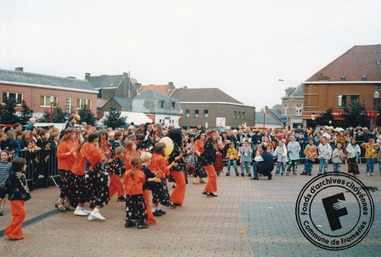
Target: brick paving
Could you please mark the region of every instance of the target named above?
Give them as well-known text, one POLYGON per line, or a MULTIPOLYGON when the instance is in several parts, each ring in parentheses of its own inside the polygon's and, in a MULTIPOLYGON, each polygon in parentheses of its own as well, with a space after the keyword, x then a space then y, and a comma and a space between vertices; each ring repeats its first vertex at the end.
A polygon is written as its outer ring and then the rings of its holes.
MULTIPOLYGON (((88 221, 86 217, 75 217, 72 212, 60 213, 53 207, 59 192, 57 188, 53 187, 32 191, 32 199, 26 203, 27 216, 24 229, 25 240, 11 241, 5 238, 2 231, 10 221, 9 201, 6 206, 5 216, 0 217, 0 248, 1 256, 162 256, 326 256, 380 256, 381 248, 381 226, 379 216, 381 209, 381 191, 371 193, 376 205, 376 217, 368 236, 357 245, 349 249, 337 252, 327 251, 314 246, 302 235, 297 226, 294 211, 296 198, 302 187, 312 177, 306 176, 273 177, 271 181, 262 178, 258 181, 252 181, 247 177, 225 177, 223 173, 218 179, 218 198, 208 198, 201 194, 204 185, 193 185, 190 177, 184 205, 173 210, 163 207, 167 212, 166 216, 158 217, 158 223, 146 229, 124 228, 124 203, 116 202, 116 195, 101 212, 106 219, 104 222, 88 221), (44 213, 46 217, 40 219, 44 213)), ((381 177, 378 173, 373 177, 367 177, 363 174, 359 176, 365 185, 380 187, 381 177)), ((318 166, 314 165, 314 175, 318 166)), ((362 163, 360 170, 365 168, 362 163)))

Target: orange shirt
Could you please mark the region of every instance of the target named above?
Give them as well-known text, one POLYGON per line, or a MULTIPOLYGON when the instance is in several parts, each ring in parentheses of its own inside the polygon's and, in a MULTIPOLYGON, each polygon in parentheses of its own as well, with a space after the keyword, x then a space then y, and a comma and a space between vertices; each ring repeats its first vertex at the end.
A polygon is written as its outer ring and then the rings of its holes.
POLYGON ((101 149, 93 145, 88 142, 85 142, 82 146, 80 152, 77 157, 75 164, 73 166, 72 172, 78 175, 83 175, 85 174, 84 170, 84 166, 86 159, 90 162, 90 166, 89 171, 91 171, 95 165, 99 163, 102 159, 104 155, 102 154, 101 149))
POLYGON ((132 168, 130 162, 133 157, 138 157, 140 156, 139 152, 135 151, 131 152, 127 152, 125 156, 124 165, 125 163, 125 169, 126 171, 131 169, 132 168))
POLYGON ((77 149, 79 146, 77 141, 75 139, 74 141, 70 140, 68 141, 62 141, 58 143, 57 149, 58 169, 61 170, 71 170, 76 160, 76 151, 73 151, 71 154, 67 155, 71 150, 73 148, 77 149))
POLYGON ((146 177, 143 171, 139 170, 134 170, 134 178, 132 179, 130 175, 132 171, 131 169, 126 172, 125 172, 123 180, 124 182, 126 195, 134 195, 143 194, 143 186, 146 180, 146 177))
POLYGON ((201 152, 199 153, 202 154, 204 150, 204 143, 201 139, 197 139, 194 144, 193 149, 195 151, 201 152))
POLYGON ((170 169, 167 168, 168 164, 167 165, 167 160, 164 156, 160 155, 162 154, 152 153, 152 157, 151 162, 149 166, 149 168, 152 172, 153 173, 160 171, 164 174, 163 175, 159 175, 158 173, 157 177, 161 178, 165 178, 165 176, 169 176, 170 174, 170 169))

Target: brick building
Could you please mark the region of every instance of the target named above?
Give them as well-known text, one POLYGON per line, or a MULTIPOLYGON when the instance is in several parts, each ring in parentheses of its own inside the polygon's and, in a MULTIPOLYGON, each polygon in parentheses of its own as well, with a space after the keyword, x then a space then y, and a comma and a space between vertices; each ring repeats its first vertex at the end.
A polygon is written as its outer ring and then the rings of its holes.
POLYGON ((378 108, 380 107, 381 83, 381 44, 375 45, 363 45, 355 46, 317 72, 304 82, 304 109, 303 113, 304 125, 308 119, 312 119, 329 109, 333 109, 334 118, 340 120, 344 111, 344 107, 348 106, 352 103, 359 103, 365 106, 366 111, 369 117, 373 119, 378 116, 378 108))
POLYGON ((36 113, 42 113, 51 107, 50 99, 52 96, 53 106, 59 106, 65 111, 69 113, 85 107, 86 105, 94 114, 96 113, 97 99, 97 92, 87 80, 79 80, 72 77, 66 77, 68 78, 32 73, 24 72, 23 68, 19 67, 13 71, 0 69, 0 89, 2 96, 2 102, 5 97, 15 99, 17 103, 21 103, 24 100, 29 107, 36 113))

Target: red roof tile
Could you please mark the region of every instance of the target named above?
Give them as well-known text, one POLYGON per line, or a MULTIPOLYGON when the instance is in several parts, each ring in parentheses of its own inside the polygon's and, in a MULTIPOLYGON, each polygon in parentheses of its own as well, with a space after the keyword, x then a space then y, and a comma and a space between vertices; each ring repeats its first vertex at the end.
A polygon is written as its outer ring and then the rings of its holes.
POLYGON ((352 47, 352 48, 320 70, 308 79, 305 81, 321 81, 325 80, 332 81, 339 81, 343 80, 350 81, 359 81, 363 80, 362 76, 366 75, 366 80, 371 81, 381 81, 381 44, 375 45, 361 45, 352 47))

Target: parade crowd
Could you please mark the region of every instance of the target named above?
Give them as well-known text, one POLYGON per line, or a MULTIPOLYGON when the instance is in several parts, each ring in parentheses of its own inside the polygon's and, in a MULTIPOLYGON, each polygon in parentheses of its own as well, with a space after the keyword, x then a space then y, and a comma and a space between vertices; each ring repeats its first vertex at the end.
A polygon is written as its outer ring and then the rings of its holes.
POLYGON ((158 218, 166 214, 162 206, 174 209, 183 205, 189 179, 194 185, 205 184, 200 192, 207 197, 217 197, 217 177, 221 175, 248 177, 252 180, 259 180, 261 175, 271 180, 273 175, 277 176, 312 175, 313 164, 319 165, 317 175, 328 172, 330 162, 334 172, 344 172, 343 165, 348 166, 346 171, 355 175, 359 174, 358 162, 365 158, 367 176, 374 176, 375 163, 381 161, 381 133, 376 130, 371 131, 366 128, 335 129, 327 126, 312 128, 284 129, 252 129, 248 127, 230 130, 206 130, 199 126, 187 130, 159 124, 145 123, 135 127, 133 123, 126 129, 114 129, 110 128, 98 130, 94 127, 83 123, 79 127, 75 116, 70 118, 64 131, 53 128, 48 130, 35 128, 33 118, 25 128, 19 124, 14 124, 13 128, 2 128, 0 132, 1 161, 0 166, 0 217, 4 214, 5 196, 8 195, 12 212, 12 223, 3 231, 9 239, 15 240, 25 238, 21 228, 25 215, 24 202, 30 199, 29 186, 37 187, 42 177, 47 186, 51 165, 42 165, 53 158, 57 161, 60 183, 60 193, 55 206, 60 212, 73 211, 76 216, 87 216, 89 221, 107 219, 101 214, 101 210, 115 194, 116 201, 125 203, 126 214, 124 218, 125 228, 135 227, 142 229, 156 223, 158 218), (24 174, 29 164, 35 167, 30 178, 24 174), (170 194, 168 186, 173 188, 170 194), (54 158, 50 153, 54 151, 54 158), (227 169, 223 171, 225 164, 227 169))

